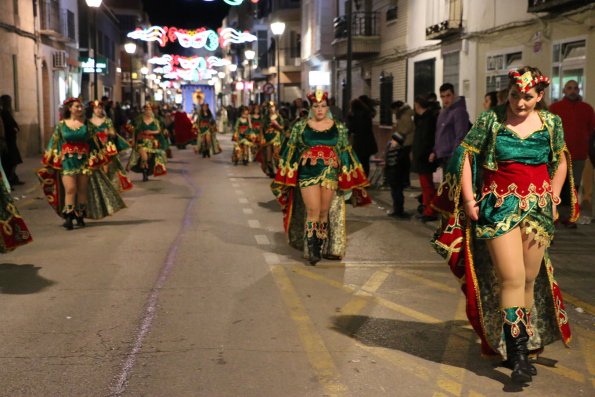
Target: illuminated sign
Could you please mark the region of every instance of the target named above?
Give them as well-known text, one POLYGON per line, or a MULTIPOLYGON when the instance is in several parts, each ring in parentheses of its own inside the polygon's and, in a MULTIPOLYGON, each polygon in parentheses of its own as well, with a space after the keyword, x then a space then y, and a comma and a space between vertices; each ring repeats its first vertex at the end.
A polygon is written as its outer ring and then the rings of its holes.
POLYGON ((256 41, 258 37, 248 32, 244 32, 230 28, 219 29, 218 33, 205 27, 194 30, 179 29, 175 27, 159 26, 152 26, 145 29, 138 28, 134 31, 127 34, 127 37, 144 41, 157 41, 163 47, 169 42, 178 41, 180 45, 186 48, 204 48, 209 51, 214 51, 221 47, 231 44, 239 44, 256 41))
MULTIPOLYGON (((92 58, 79 58, 80 66, 84 73, 94 73, 94 68, 95 60, 92 58)), ((104 73, 107 68, 107 62, 105 58, 99 58, 96 65, 97 73, 104 73)))
POLYGON ((227 65, 232 63, 228 60, 212 56, 206 58, 197 56, 193 57, 187 57, 176 55, 165 54, 159 57, 154 57, 148 60, 150 64, 163 66, 161 68, 157 68, 154 70, 159 70, 158 74, 163 71, 166 73, 170 71, 175 67, 178 66, 183 69, 192 70, 196 69, 200 70, 204 70, 227 65))

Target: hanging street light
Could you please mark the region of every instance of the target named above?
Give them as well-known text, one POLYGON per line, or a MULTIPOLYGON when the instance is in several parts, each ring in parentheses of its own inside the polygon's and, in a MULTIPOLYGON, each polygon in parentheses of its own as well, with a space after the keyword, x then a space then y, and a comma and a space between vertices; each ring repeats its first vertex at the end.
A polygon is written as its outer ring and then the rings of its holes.
POLYGON ((124 44, 124 48, 126 52, 130 55, 130 60, 129 77, 130 81, 129 83, 131 99, 130 108, 132 109, 134 105, 133 79, 132 78, 132 66, 133 54, 135 53, 136 49, 136 44, 132 42, 128 42, 124 44))

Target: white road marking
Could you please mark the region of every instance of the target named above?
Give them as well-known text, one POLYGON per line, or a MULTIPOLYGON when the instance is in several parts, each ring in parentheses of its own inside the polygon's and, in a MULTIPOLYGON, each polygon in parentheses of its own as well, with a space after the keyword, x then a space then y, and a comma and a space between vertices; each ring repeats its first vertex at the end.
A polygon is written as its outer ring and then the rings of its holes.
POLYGON ((262 245, 270 245, 270 241, 266 235, 256 235, 254 236, 257 242, 257 244, 262 245))
POLYGON ((250 208, 243 208, 242 210, 244 214, 253 214, 253 210, 250 208))
POLYGON ((242 198, 244 197, 238 199, 239 203, 246 204, 248 203, 248 199, 246 198, 242 198))
POLYGON ((247 221, 251 229, 252 228, 257 229, 261 227, 261 225, 259 221, 257 220, 251 219, 247 221))
POLYGON ((241 190, 235 190, 235 193, 238 195, 244 195, 245 193, 241 190))
POLYGON ((264 254, 265 262, 269 265, 274 265, 279 263, 279 259, 278 255, 274 253, 267 252, 265 253, 264 254))

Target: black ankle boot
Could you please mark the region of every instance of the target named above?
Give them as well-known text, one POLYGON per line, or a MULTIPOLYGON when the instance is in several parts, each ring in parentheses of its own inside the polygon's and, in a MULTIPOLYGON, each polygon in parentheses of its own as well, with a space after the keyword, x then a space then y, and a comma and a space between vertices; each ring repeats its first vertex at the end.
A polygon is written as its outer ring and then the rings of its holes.
POLYGON ((321 257, 320 256, 320 247, 318 244, 319 239, 314 235, 310 237, 307 237, 307 241, 309 256, 309 263, 313 266, 320 261, 321 257))
POLYGON ((142 171, 143 178, 142 181, 145 182, 149 180, 148 175, 148 170, 147 168, 143 168, 142 171))
POLYGON ((531 371, 528 356, 528 351, 527 344, 529 339, 526 327, 526 313, 525 308, 519 307, 510 307, 502 310, 504 336, 505 338, 507 353, 507 361, 512 369, 511 378, 514 383, 522 384, 532 381, 531 371))
POLYGON ((74 211, 70 211, 72 212, 68 212, 64 213, 64 216, 65 220, 63 224, 63 228, 64 227, 68 230, 73 230, 73 221, 75 214, 74 216, 74 211))
POLYGON ((77 205, 77 208, 74 213, 74 217, 76 221, 77 226, 80 227, 85 227, 86 225, 84 221, 84 217, 86 216, 86 204, 79 204, 81 205, 77 205))

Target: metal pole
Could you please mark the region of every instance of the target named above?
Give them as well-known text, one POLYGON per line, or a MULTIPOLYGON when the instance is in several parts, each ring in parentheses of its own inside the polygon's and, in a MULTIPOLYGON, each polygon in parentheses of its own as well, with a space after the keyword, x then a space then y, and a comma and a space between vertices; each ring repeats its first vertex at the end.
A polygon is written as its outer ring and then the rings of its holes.
POLYGON ((343 105, 343 109, 345 114, 347 114, 349 108, 349 104, 351 100, 352 92, 352 72, 351 74, 352 66, 352 35, 353 5, 353 0, 347 0, 346 4, 347 30, 347 55, 346 78, 346 85, 345 89, 346 93, 345 97, 347 98, 348 103, 343 105))
POLYGON ((281 79, 280 72, 280 37, 282 36, 278 36, 277 41, 277 90, 278 108, 282 107, 281 106, 281 86, 280 77, 281 79))
POLYGON ((130 87, 131 103, 131 110, 133 109, 134 105, 134 99, 133 84, 132 75, 133 65, 132 67, 133 59, 133 54, 129 54, 130 58, 130 69, 129 76, 130 84, 129 82, 130 87))
POLYGON ((94 100, 98 99, 98 88, 97 65, 98 61, 97 50, 97 19, 96 17, 97 13, 97 9, 93 9, 93 23, 94 27, 93 32, 94 32, 93 39, 93 48, 94 68, 93 72, 94 78, 94 100))

